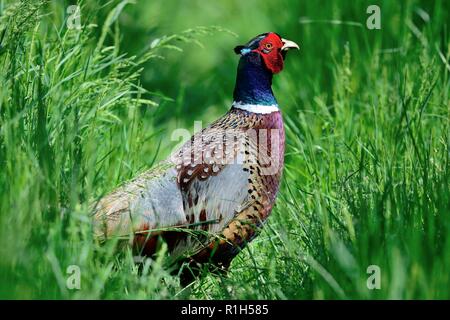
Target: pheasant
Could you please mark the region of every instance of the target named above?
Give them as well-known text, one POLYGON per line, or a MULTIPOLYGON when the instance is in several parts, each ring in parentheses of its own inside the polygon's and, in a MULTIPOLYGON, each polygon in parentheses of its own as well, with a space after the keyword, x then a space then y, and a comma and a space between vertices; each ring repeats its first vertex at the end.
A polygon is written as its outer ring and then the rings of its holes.
POLYGON ((257 36, 244 45, 236 46, 233 51, 240 56, 231 109, 223 116, 196 134, 178 150, 165 160, 131 180, 97 201, 94 207, 94 230, 96 237, 102 240, 116 236, 128 238, 133 249, 141 256, 153 256, 164 240, 174 261, 183 261, 179 266, 182 282, 189 283, 194 280, 203 265, 214 266, 216 271, 227 270, 231 261, 247 243, 255 237, 272 210, 278 191, 284 163, 284 150, 285 136, 282 117, 271 87, 272 77, 283 69, 286 52, 292 48, 300 49, 298 45, 292 41, 284 39, 274 32, 269 32, 257 36))

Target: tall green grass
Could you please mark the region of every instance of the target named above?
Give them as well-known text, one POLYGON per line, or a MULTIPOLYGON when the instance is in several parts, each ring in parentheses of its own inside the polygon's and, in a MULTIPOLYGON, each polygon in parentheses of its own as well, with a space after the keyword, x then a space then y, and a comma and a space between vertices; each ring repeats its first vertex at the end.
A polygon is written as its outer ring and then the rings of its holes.
POLYGON ((286 0, 281 2, 193 2, 187 7, 171 1, 108 2, 80 1, 82 30, 66 28, 68 1, 0 1, 0 298, 102 298, 143 299, 204 298, 285 299, 450 298, 449 109, 450 105, 448 9, 446 2, 382 1, 382 30, 365 29, 366 7, 372 3, 335 1, 319 4, 286 0), (274 89, 283 111, 287 133, 287 155, 282 188, 274 211, 261 235, 236 257, 227 277, 206 276, 184 290, 165 267, 166 254, 163 248, 156 260, 135 265, 131 252, 115 252, 113 242, 100 246, 92 239, 89 203, 166 156, 177 141, 170 141, 170 131, 179 127, 191 128, 194 120, 202 120, 204 125, 227 110, 230 104, 237 59, 232 52, 233 46, 269 29, 300 43, 301 53, 288 53, 285 71, 274 79, 274 89), (81 290, 68 290, 66 267, 77 264, 81 271, 81 290), (381 289, 369 290, 366 285, 369 265, 379 265, 381 272, 381 289), (238 34, 239 39, 221 31, 226 28, 238 34), (205 28, 198 25, 219 25, 224 28, 205 28))

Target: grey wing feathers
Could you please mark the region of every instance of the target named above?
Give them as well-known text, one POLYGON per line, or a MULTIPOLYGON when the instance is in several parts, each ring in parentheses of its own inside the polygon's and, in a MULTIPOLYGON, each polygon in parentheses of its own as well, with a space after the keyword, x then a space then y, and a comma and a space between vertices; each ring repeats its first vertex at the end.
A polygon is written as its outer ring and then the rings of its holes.
POLYGON ((178 223, 185 223, 181 194, 176 183, 176 170, 171 162, 166 161, 159 164, 155 167, 143 173, 131 181, 125 184, 100 200, 94 207, 94 227, 95 235, 101 238, 111 236, 125 236, 135 232, 143 225, 146 225, 148 229, 161 227, 172 226, 178 223))

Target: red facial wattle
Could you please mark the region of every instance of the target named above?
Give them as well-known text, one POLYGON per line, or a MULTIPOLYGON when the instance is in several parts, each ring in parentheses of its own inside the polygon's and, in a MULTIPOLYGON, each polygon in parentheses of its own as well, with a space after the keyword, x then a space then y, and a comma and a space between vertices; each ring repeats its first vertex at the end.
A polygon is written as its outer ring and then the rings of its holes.
POLYGON ((269 33, 265 38, 260 41, 258 48, 252 51, 258 52, 261 56, 263 60, 266 67, 274 74, 279 73, 283 69, 284 63, 283 57, 281 53, 281 48, 283 47, 283 43, 281 39, 277 34, 273 33, 269 33))

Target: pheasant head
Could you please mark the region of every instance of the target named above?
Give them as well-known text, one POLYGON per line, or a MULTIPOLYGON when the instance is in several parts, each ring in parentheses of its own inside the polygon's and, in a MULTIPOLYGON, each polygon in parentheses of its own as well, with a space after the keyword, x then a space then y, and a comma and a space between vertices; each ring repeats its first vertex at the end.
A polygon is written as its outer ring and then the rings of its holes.
POLYGON ((295 42, 284 39, 276 33, 270 32, 256 36, 244 45, 239 45, 234 48, 235 53, 241 55, 238 67, 236 83, 234 93, 234 102, 242 104, 275 105, 276 101, 271 88, 272 80, 273 75, 282 71, 287 51, 292 48, 299 49, 299 47, 295 42))

